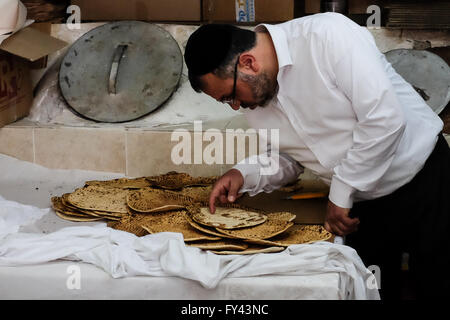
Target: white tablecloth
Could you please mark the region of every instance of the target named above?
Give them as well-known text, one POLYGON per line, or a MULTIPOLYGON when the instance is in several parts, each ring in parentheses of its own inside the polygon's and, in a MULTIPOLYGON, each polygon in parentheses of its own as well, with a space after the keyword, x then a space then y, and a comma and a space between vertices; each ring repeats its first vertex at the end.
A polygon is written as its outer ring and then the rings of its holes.
POLYGON ((213 289, 206 288, 195 281, 178 277, 161 277, 139 276, 113 279, 104 271, 90 264, 65 261, 60 261, 31 266, 0 267, 0 299, 62 299, 66 300, 85 299, 127 299, 138 300, 142 299, 185 300, 225 300, 242 299, 261 300, 340 299, 338 287, 339 283, 339 275, 335 273, 321 274, 305 276, 267 276, 232 278, 225 278, 213 289), (79 269, 80 285, 66 285, 79 269))

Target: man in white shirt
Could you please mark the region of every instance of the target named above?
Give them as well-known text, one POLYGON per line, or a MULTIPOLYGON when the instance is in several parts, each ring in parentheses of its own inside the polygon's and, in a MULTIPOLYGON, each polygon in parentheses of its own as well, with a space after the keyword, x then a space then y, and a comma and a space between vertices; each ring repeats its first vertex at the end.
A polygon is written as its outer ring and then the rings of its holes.
MULTIPOLYGON (((420 197, 419 185, 423 184, 419 172, 439 167, 435 162, 443 163, 435 178, 450 177, 450 151, 441 134, 443 123, 418 94, 391 66, 377 47, 370 33, 341 14, 325 13, 297 19, 278 25, 263 24, 256 27, 255 32, 226 25, 204 25, 192 34, 186 46, 185 58, 192 87, 198 92, 202 91, 219 101, 230 104, 235 111, 242 107, 250 126, 256 129, 279 129, 279 171, 270 175, 261 175, 261 165, 247 160, 240 163, 221 177, 214 186, 210 199, 210 210, 214 213, 216 200, 225 203, 235 201, 239 195, 246 192, 252 195, 262 192, 270 192, 296 179, 305 166, 331 186, 325 224, 326 229, 338 235, 345 235, 367 265, 375 264, 380 266, 382 275, 382 292, 385 298, 398 298, 398 284, 394 284, 402 251, 409 250, 417 263, 418 295, 430 297, 430 285, 421 280, 429 270, 423 260, 429 257, 421 251, 439 252, 448 249, 448 245, 436 244, 447 239, 424 240, 428 248, 419 250, 417 244, 393 245, 384 250, 390 254, 380 252, 389 242, 379 241, 377 246, 372 244, 385 234, 391 237, 390 228, 398 229, 407 226, 414 229, 414 235, 425 233, 416 228, 423 220, 424 211, 416 212, 412 223, 401 214, 407 206, 398 206, 397 200, 409 201, 403 190, 420 197), (385 212, 369 212, 372 207, 385 212), (388 198, 398 194, 406 198, 388 198), (427 166, 430 158, 437 159, 427 166), (397 222, 389 226, 388 221, 397 222)), ((426 232, 443 235, 448 231, 448 214, 450 207, 444 184, 440 184, 435 193, 444 197, 427 200, 440 203, 435 212, 427 213, 426 218, 439 216, 438 231, 430 227, 426 232)), ((444 265, 449 266, 449 250, 442 252, 444 265)), ((448 280, 440 283, 439 289, 450 289, 448 280)))

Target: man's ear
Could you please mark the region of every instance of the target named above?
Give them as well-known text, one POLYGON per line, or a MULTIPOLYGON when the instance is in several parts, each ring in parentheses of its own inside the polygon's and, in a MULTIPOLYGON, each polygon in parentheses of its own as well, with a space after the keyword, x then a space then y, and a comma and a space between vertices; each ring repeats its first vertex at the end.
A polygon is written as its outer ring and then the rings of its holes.
POLYGON ((258 73, 260 69, 260 65, 253 54, 249 53, 244 53, 240 55, 239 64, 241 70, 244 70, 248 73, 254 74, 258 73))

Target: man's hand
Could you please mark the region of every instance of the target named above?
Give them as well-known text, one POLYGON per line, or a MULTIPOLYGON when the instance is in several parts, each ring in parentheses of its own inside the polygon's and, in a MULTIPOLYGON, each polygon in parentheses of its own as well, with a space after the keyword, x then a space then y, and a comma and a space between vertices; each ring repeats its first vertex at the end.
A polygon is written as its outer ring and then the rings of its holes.
POLYGON ((232 169, 227 172, 220 178, 215 183, 209 199, 209 204, 210 212, 213 213, 215 212, 215 205, 217 198, 222 203, 233 203, 241 194, 238 195, 238 191, 240 190, 244 183, 244 179, 240 171, 236 169, 232 169))
POLYGON ((332 233, 340 236, 344 236, 357 230, 358 226, 360 222, 358 218, 350 218, 349 215, 350 209, 346 208, 342 208, 336 205, 330 201, 328 201, 327 211, 325 219, 325 229, 332 233))

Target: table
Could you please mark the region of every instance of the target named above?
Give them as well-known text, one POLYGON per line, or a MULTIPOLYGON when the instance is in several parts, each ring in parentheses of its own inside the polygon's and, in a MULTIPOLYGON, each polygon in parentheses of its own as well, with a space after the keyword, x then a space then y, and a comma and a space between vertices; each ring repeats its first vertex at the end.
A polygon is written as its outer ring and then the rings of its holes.
MULTIPOLYGON (((43 264, 11 267, 0 267, 0 299, 198 299, 341 299, 338 288, 340 279, 338 273, 332 273, 302 276, 280 276, 274 275, 243 278, 224 278, 215 289, 207 289, 197 282, 177 277, 150 277, 144 276, 115 279, 95 265, 70 261, 55 261, 43 264), (78 275, 80 281, 69 282, 78 275)), ((6 199, 43 208, 50 207, 50 195, 60 195, 65 192, 71 192, 76 187, 82 186, 85 180, 119 178, 123 175, 79 170, 60 170, 50 169, 2 155, 0 155, 0 166, 3 172, 0 182, 0 195, 6 199)), ((66 226, 80 225, 80 222, 65 221, 52 214, 45 216, 27 231, 48 233, 66 226)))

